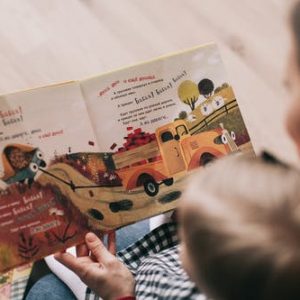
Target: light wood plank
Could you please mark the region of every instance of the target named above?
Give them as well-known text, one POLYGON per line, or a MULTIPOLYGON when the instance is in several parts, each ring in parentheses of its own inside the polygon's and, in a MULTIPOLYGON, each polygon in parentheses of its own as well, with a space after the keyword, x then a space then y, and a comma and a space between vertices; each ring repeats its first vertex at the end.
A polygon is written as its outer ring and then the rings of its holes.
POLYGON ((185 0, 150 0, 65 0, 1 0, 0 5, 0 94, 22 89, 72 79, 79 79, 126 65, 149 59, 162 54, 213 41, 219 44, 231 82, 235 88, 239 102, 256 149, 267 148, 279 155, 295 161, 296 157, 294 149, 284 130, 283 121, 287 104, 282 82, 285 66, 285 59, 288 48, 288 39, 286 21, 287 9, 294 0, 185 0))

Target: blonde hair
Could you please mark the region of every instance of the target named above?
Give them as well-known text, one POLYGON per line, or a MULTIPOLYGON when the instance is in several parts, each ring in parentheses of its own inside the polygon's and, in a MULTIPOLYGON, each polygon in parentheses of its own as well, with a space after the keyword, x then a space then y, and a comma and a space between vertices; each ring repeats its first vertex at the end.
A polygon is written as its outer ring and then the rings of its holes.
POLYGON ((197 279, 216 299, 237 300, 246 299, 253 300, 300 299, 300 174, 298 170, 279 163, 266 162, 259 158, 240 156, 231 156, 220 160, 205 170, 200 170, 191 181, 183 196, 186 205, 182 207, 182 214, 183 230, 188 253, 193 263, 197 279))

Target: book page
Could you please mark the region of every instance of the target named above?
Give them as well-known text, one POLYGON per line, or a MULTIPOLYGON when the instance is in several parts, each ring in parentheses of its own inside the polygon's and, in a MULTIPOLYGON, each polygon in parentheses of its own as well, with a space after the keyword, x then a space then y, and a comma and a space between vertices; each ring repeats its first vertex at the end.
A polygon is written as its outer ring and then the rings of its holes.
POLYGON ((231 85, 228 81, 218 49, 215 45, 207 45, 116 71, 81 81, 82 90, 101 151, 108 162, 106 172, 116 184, 109 192, 105 191, 105 200, 110 202, 109 216, 119 214, 125 224, 175 208, 185 186, 188 175, 196 169, 223 155, 240 151, 252 151, 252 146, 231 85))
POLYGON ((98 196, 89 188, 100 185, 95 179, 98 175, 98 166, 102 167, 102 160, 99 156, 99 150, 89 118, 79 85, 77 81, 0 96, 0 144, 1 158, 0 169, 1 173, 0 180, 1 187, 0 194, 0 271, 32 261, 82 241, 85 232, 93 228, 92 220, 103 220, 97 209, 97 202, 98 196))

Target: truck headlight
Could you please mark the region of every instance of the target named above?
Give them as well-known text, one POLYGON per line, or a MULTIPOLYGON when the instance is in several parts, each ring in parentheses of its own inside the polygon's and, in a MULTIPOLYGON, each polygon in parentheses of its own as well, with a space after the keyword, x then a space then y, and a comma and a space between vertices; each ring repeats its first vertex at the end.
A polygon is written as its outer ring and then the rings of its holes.
POLYGON ((214 139, 214 143, 219 145, 224 143, 222 141, 222 136, 220 136, 222 135, 218 136, 214 139))
POLYGON ((234 131, 231 131, 231 137, 235 142, 236 139, 236 135, 234 131))
POLYGON ((225 144, 229 143, 228 142, 228 140, 226 136, 227 135, 222 134, 221 139, 222 139, 222 143, 225 144))

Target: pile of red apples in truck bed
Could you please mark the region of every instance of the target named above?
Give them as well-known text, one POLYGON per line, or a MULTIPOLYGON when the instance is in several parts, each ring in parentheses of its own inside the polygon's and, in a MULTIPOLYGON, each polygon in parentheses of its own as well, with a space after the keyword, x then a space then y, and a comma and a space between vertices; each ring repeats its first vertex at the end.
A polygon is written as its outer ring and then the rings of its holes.
MULTIPOLYGON (((120 146, 116 152, 116 153, 125 152, 125 151, 137 148, 137 147, 145 145, 155 140, 156 140, 156 138, 155 133, 149 133, 145 132, 140 128, 134 129, 131 127, 127 127, 127 131, 132 131, 124 138, 126 142, 125 142, 121 148, 120 146)), ((111 150, 114 150, 117 145, 115 142, 111 147, 111 150)))
MULTIPOLYGON (((128 134, 125 138, 124 136, 125 142, 122 146, 122 147, 117 148, 119 149, 114 153, 122 153, 132 149, 138 148, 139 147, 150 143, 151 142, 156 141, 156 137, 155 133, 151 133, 143 132, 141 128, 133 129, 133 127, 127 127, 128 134)), ((156 160, 162 159, 161 158, 160 154, 159 156, 155 157, 149 159, 149 162, 158 161, 156 160)), ((147 163, 147 160, 144 160, 134 164, 132 165, 139 165, 147 163)), ((118 146, 115 142, 111 147, 111 150, 113 150, 118 146)))

